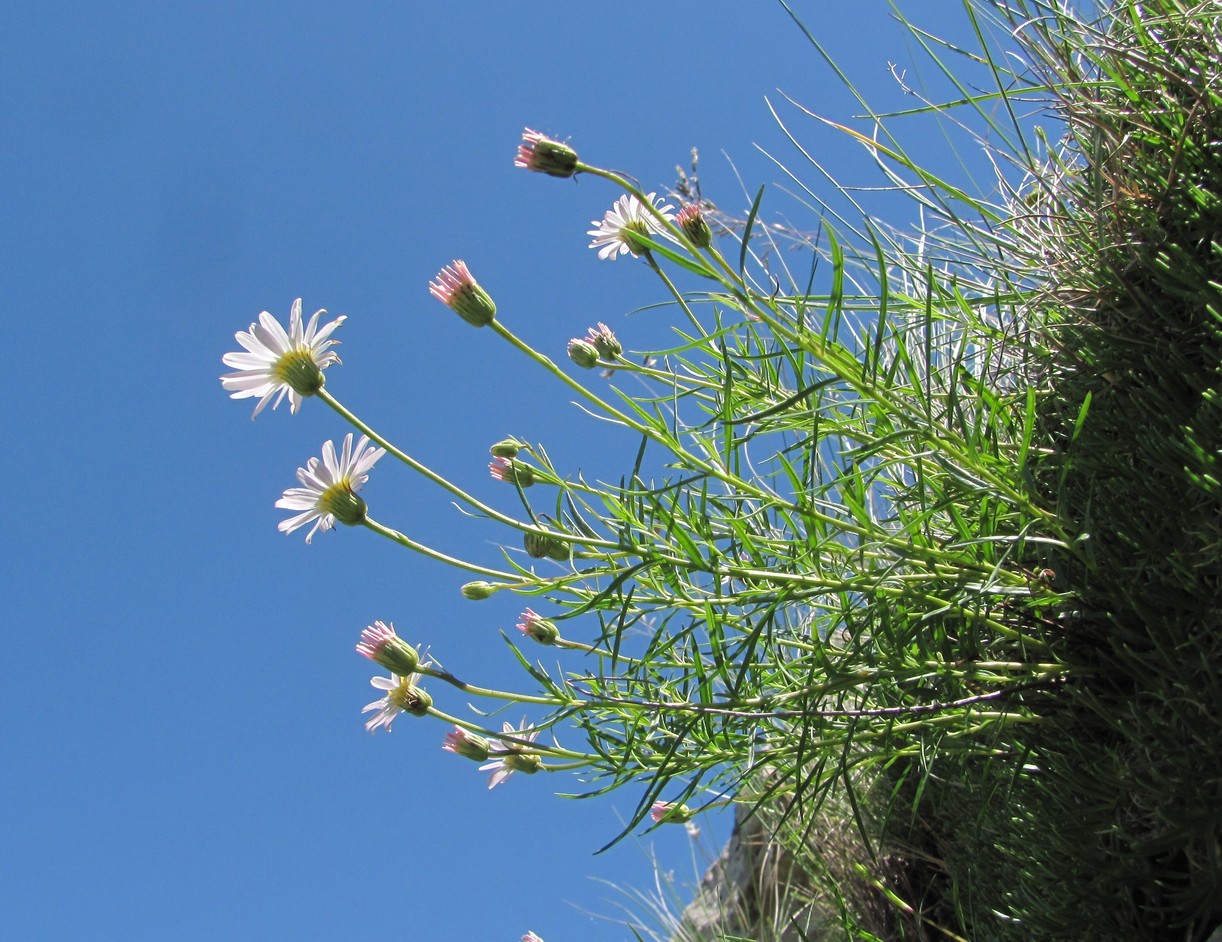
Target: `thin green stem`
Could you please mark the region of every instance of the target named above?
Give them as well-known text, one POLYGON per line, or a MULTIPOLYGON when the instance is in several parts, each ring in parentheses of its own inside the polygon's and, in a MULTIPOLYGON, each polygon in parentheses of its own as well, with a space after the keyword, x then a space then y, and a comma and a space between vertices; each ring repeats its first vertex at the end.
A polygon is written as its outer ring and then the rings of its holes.
POLYGON ((415 541, 395 530, 366 517, 363 523, 367 528, 407 548, 453 567, 503 580, 518 580, 517 575, 486 567, 447 555, 415 541))

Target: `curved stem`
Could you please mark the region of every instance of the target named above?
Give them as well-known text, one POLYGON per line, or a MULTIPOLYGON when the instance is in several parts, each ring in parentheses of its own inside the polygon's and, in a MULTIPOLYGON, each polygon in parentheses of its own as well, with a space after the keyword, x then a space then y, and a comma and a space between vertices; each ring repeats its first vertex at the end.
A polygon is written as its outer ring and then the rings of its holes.
MULTIPOLYGON (((461 502, 489 518, 523 532, 528 532, 549 536, 557 536, 555 532, 539 525, 519 520, 501 512, 473 496, 400 449, 349 410, 323 387, 315 394, 342 417, 377 444, 409 467, 440 487, 459 498, 461 502)), ((574 534, 562 534, 569 541, 591 546, 618 548, 618 544, 612 541, 591 538, 574 534)))
POLYGON ((405 535, 370 518, 366 517, 363 525, 375 532, 407 548, 456 568, 505 580, 519 580, 517 575, 486 567, 447 555, 415 541, 405 535))

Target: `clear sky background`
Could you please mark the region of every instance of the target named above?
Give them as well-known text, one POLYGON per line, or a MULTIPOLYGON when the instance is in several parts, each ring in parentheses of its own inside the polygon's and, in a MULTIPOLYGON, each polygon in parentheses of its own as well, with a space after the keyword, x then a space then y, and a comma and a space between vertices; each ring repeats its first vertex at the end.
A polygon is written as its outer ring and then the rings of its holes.
MULTIPOLYGON (((705 194, 731 212, 748 207, 727 155, 750 190, 785 177, 754 145, 798 163, 764 103, 770 96, 809 145, 847 178, 878 185, 861 150, 784 104, 777 89, 840 121, 860 112, 779 5, 768 0, 622 0, 618 3, 12 3, 0 15, 0 296, 6 324, 0 678, 0 938, 25 940, 402 938, 515 940, 530 928, 550 942, 627 939, 612 917, 622 897, 602 882, 649 889, 652 854, 682 882, 693 875, 684 829, 663 829, 593 856, 632 811, 639 792, 575 802, 552 794, 582 788, 571 776, 517 776, 490 793, 475 765, 440 750, 444 727, 401 716, 391 735, 368 736, 361 722, 375 668, 352 650, 362 626, 383 618, 469 679, 510 684, 518 674, 501 640, 529 599, 462 600, 463 575, 348 527, 313 541, 277 533, 274 503, 302 463, 348 429, 318 401, 249 419, 253 403, 225 398, 220 357, 264 308, 285 320, 292 300, 348 316, 327 388, 400 445, 478 495, 512 510, 516 497, 487 477, 488 445, 510 433, 543 443, 561 467, 613 479, 630 464, 635 444, 582 417, 564 390, 485 331, 473 331, 429 296, 426 283, 452 258, 465 258, 516 333, 560 359, 568 339, 605 320, 631 350, 669 344, 670 312, 629 313, 663 296, 640 261, 599 262, 585 233, 618 194, 599 180, 560 181, 514 169, 511 163, 524 125, 570 140, 587 162, 632 172, 648 189, 665 190, 698 146, 705 194)), ((883 0, 798 0, 795 9, 882 108, 906 105, 887 64, 909 67, 912 49, 883 0)), ((364 491, 374 517, 436 547, 497 566, 505 532, 459 515, 442 494, 385 458, 364 491)), ((933 31, 963 38, 969 30, 958 2, 913 0, 905 12, 933 31)), ((816 219, 777 188, 764 215, 814 230, 816 219)), ((926 159, 950 161, 930 130, 915 140, 926 159)), ((716 844, 729 832, 726 817, 703 823, 716 844)))

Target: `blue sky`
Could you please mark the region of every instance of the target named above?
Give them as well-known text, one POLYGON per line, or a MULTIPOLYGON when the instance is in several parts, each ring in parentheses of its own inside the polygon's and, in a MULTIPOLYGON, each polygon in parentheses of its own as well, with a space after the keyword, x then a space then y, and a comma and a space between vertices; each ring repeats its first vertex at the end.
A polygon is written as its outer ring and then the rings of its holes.
MULTIPOLYGON (((513 496, 487 478, 488 445, 510 433, 544 444, 561 465, 611 477, 628 465, 633 444, 584 420, 559 385, 428 297, 427 281, 454 257, 466 258, 512 329, 555 357, 597 320, 612 324, 630 349, 668 343, 670 314, 629 312, 662 296, 641 263, 598 261, 584 233, 618 195, 598 180, 558 181, 512 168, 523 125, 570 139, 587 162, 629 171, 649 189, 665 190, 698 146, 705 193, 728 211, 748 206, 727 155, 749 189, 784 177, 754 146, 794 158, 764 102, 779 90, 844 121, 858 110, 778 4, 761 0, 612 4, 248 3, 10 3, 0 15, 1 267, 10 397, 4 412, 3 651, 0 667, 0 936, 16 939, 298 939, 404 937, 514 940, 531 928, 549 941, 626 939, 628 932, 587 912, 614 915, 618 895, 599 880, 645 889, 653 880, 648 848, 681 880, 692 877, 688 839, 678 827, 593 855, 636 804, 634 792, 575 802, 552 794, 581 788, 571 777, 517 776, 491 793, 473 765, 440 750, 444 727, 400 718, 391 736, 365 734, 359 709, 374 697, 371 665, 352 651, 361 626, 391 620, 410 641, 431 644, 451 669, 496 684, 517 677, 498 631, 511 630, 526 599, 462 600, 463 576, 354 529, 304 540, 277 533, 274 501, 323 442, 348 430, 319 402, 250 419, 251 402, 229 402, 217 381, 234 336, 266 308, 284 320, 293 299, 349 317, 328 388, 401 446, 480 496, 512 508, 513 496)), ((883 0, 807 0, 794 8, 881 107, 904 104, 887 66, 912 53, 883 0)), ((442 495, 388 461, 377 467, 365 493, 377 518, 425 542, 496 565, 503 532, 460 516, 442 495)), ((877 184, 859 149, 791 109, 785 113, 835 169, 877 184)), ((957 3, 912 2, 907 14, 936 32, 966 34, 957 3)), ((813 228, 816 220, 776 189, 764 214, 813 228)), ((716 842, 728 831, 724 818, 704 824, 716 842)), ((919 142, 935 160, 943 143, 929 134, 919 142)))

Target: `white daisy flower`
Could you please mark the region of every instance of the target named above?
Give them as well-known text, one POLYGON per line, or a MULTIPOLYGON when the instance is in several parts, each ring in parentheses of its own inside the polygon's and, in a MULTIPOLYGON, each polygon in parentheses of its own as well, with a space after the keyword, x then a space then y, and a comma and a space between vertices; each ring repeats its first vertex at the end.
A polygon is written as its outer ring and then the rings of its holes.
POLYGON ((319 319, 326 311, 320 308, 303 328, 302 319, 302 299, 296 299, 292 305, 288 332, 268 311, 261 312, 258 323, 252 323, 248 331, 235 333, 235 338, 246 351, 226 353, 221 361, 237 371, 220 377, 223 387, 231 392, 231 398, 261 397, 251 418, 255 418, 274 397, 274 409, 288 394, 291 413, 296 414, 304 396, 315 394, 324 382, 322 371, 332 364, 340 362, 338 354, 328 349, 337 343, 329 337, 347 318, 341 316, 319 328, 319 319))
MULTIPOLYGON (((599 248, 599 259, 614 259, 621 253, 638 255, 648 249, 635 235, 645 235, 651 238, 657 237, 672 238, 662 225, 636 197, 629 194, 620 197, 602 219, 591 221, 598 228, 589 230, 588 234, 595 237, 588 247, 599 248)), ((662 214, 669 221, 674 222, 673 207, 662 200, 655 200, 655 193, 648 193, 647 198, 662 214)))
POLYGON ((278 523, 278 529, 286 534, 315 521, 305 541, 309 544, 316 531, 333 529, 336 520, 349 525, 364 523, 367 508, 364 501, 356 493, 368 478, 368 472, 385 453, 385 449, 369 445, 369 439, 363 434, 353 447, 353 433, 345 435, 341 454, 337 456, 334 442, 328 440, 322 447, 322 458, 311 458, 306 467, 297 469, 297 477, 302 486, 287 489, 274 506, 278 508, 302 512, 278 523))
MULTIPOLYGON (((386 696, 368 704, 362 709, 362 713, 377 711, 364 725, 368 732, 373 733, 381 727, 391 732, 393 720, 403 711, 422 716, 433 702, 431 696, 415 684, 424 675, 418 671, 403 676, 392 673, 390 677, 375 676, 369 681, 372 687, 386 692, 386 696)), ((430 662, 426 658, 420 666, 429 666, 430 662)))
MULTIPOLYGON (((512 740, 502 739, 499 745, 493 748, 490 757, 495 756, 494 760, 478 767, 480 771, 492 771, 489 782, 489 789, 493 788, 505 781, 513 772, 520 771, 530 774, 537 772, 541 766, 541 761, 538 755, 525 751, 522 745, 512 740)), ((503 723, 503 734, 533 743, 539 734, 538 730, 530 730, 524 719, 517 729, 507 722, 503 723)))

